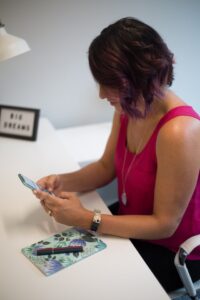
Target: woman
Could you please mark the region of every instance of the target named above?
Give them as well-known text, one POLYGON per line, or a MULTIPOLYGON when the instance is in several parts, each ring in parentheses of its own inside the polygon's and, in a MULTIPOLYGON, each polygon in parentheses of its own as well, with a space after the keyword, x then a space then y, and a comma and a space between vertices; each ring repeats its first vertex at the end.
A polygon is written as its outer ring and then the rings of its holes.
MULTIPOLYGON (((91 71, 99 86, 99 91, 100 98, 105 99, 115 108, 112 130, 103 155, 99 160, 75 172, 58 175, 51 175, 41 179, 37 182, 45 188, 53 191, 55 195, 50 195, 40 191, 35 191, 36 196, 40 199, 45 210, 59 222, 68 225, 77 226, 98 231, 100 233, 129 238, 165 289, 169 292, 181 286, 173 261, 175 253, 181 243, 189 237, 200 233, 200 224, 199 219, 200 209, 200 117, 195 111, 169 89, 173 79, 173 55, 157 32, 142 22, 132 18, 124 18, 106 28, 94 39, 89 48, 89 62, 91 71), (108 215, 90 211, 83 207, 78 198, 72 191, 79 192, 88 191, 104 185, 112 181, 116 176, 118 181, 119 205, 117 215, 108 215)), ((196 249, 188 262, 188 267, 194 280, 200 277, 200 249, 196 249)))

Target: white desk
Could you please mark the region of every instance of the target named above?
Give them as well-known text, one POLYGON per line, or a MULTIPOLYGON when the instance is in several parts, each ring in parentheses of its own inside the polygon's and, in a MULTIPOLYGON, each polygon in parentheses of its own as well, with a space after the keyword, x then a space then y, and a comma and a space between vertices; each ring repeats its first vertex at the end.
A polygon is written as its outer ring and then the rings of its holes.
MULTIPOLYGON (((129 240, 111 237, 101 237, 107 245, 106 249, 49 277, 45 277, 28 259, 21 254, 21 248, 29 245, 64 229, 64 226, 56 224, 41 208, 39 203, 28 189, 21 184, 17 177, 17 173, 20 172, 35 179, 53 172, 61 172, 75 170, 78 166, 63 149, 53 128, 46 119, 40 119, 39 134, 37 143, 4 138, 0 138, 0 164, 1 168, 0 179, 0 188, 1 192, 0 201, 0 237, 1 241, 0 252, 0 300, 34 300, 38 299, 51 300, 57 299, 62 300, 98 300, 102 299, 129 300, 133 299, 140 300, 165 300, 169 299, 166 294, 132 245, 129 240)), ((99 208, 104 212, 108 211, 105 205, 95 191, 82 196, 83 204, 89 208, 99 208)))

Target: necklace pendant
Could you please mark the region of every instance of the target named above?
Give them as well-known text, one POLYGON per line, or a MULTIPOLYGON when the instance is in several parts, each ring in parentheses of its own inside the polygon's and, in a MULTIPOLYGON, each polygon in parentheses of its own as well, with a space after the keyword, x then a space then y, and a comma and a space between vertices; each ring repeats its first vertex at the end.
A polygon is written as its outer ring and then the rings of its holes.
POLYGON ((121 196, 122 202, 126 207, 127 201, 127 197, 125 192, 123 192, 121 196))

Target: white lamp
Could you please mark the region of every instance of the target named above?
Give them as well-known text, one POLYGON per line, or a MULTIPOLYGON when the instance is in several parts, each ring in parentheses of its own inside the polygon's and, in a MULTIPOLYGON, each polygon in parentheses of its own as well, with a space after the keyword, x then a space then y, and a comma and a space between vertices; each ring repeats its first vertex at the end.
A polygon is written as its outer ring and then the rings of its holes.
POLYGON ((24 53, 30 50, 29 46, 28 45, 25 40, 22 39, 12 35, 8 34, 6 30, 5 29, 5 25, 0 22, 0 61, 2 61, 10 58, 24 53))

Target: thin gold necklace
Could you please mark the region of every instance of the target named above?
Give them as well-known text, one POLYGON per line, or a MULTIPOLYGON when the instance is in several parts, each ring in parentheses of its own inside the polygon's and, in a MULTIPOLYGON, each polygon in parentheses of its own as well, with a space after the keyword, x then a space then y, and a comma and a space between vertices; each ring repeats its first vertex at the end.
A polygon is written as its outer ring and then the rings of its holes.
POLYGON ((127 196, 125 188, 125 183, 126 185, 127 178, 130 172, 138 154, 140 150, 140 148, 144 139, 144 135, 140 140, 134 156, 132 159, 127 171, 125 175, 125 166, 127 155, 127 151, 128 153, 127 146, 129 145, 126 145, 126 149, 123 162, 122 171, 122 191, 121 198, 122 202, 126 207, 127 203, 127 196))

